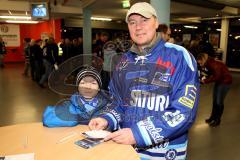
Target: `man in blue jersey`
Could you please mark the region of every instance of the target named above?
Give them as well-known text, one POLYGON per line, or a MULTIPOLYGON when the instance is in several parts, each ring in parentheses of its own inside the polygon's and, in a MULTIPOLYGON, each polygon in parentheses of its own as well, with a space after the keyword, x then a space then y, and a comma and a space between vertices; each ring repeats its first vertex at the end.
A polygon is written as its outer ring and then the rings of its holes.
POLYGON ((143 160, 157 159, 172 160, 182 160, 186 159, 187 144, 188 140, 187 136, 188 130, 194 122, 196 114, 199 96, 199 83, 196 62, 191 54, 189 54, 185 48, 177 45, 165 42, 156 31, 159 25, 155 9, 149 4, 145 2, 141 2, 133 5, 127 13, 126 19, 131 37, 134 43, 128 52, 123 55, 113 74, 109 87, 112 97, 112 102, 108 107, 109 109, 99 117, 91 120, 88 127, 93 130, 104 129, 115 131, 104 139, 111 140, 121 144, 129 144, 134 146, 143 160))

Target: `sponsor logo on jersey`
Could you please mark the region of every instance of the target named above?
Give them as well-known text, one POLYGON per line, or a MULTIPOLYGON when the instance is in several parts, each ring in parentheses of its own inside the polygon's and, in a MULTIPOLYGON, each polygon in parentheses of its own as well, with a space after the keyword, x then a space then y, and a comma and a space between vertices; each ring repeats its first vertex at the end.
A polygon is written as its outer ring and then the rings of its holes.
POLYGON ((134 72, 128 72, 126 75, 126 79, 133 79, 140 78, 145 76, 150 72, 148 71, 136 71, 134 72))
POLYGON ((145 91, 137 90, 132 90, 131 92, 131 96, 130 105, 135 107, 146 108, 149 110, 153 111, 163 111, 168 107, 169 103, 169 96, 167 95, 161 95, 154 93, 145 91))
POLYGON ((169 88, 171 87, 169 83, 170 79, 170 76, 172 76, 168 73, 166 73, 156 72, 153 79, 151 83, 152 84, 163 87, 169 87, 169 88))
POLYGON ((177 151, 174 149, 170 149, 166 152, 165 156, 166 160, 175 160, 177 155, 177 151))
POLYGON ((185 116, 184 114, 180 114, 182 113, 178 110, 174 111, 176 112, 165 112, 163 116, 162 116, 163 118, 167 123, 170 127, 174 127, 178 125, 185 120, 185 116))
POLYGON ((128 66, 129 62, 129 60, 125 57, 124 59, 123 57, 118 65, 116 65, 116 70, 119 70, 120 71, 124 69, 128 66))
POLYGON ((115 118, 119 121, 121 121, 121 115, 113 109, 109 108, 108 108, 110 106, 106 106, 108 107, 103 111, 105 113, 112 113, 110 114, 114 115, 115 118))
POLYGON ((192 109, 194 105, 196 97, 197 88, 193 85, 186 85, 185 91, 185 95, 179 98, 178 102, 182 104, 187 107, 191 108, 192 109))
POLYGON ((175 70, 175 68, 173 64, 169 61, 163 61, 161 57, 159 57, 157 61, 157 66, 160 67, 166 68, 168 70, 165 72, 169 72, 171 76, 172 74, 173 76, 173 74, 175 70), (168 71, 169 69, 170 71, 171 72, 168 71))
POLYGON ((155 143, 159 143, 162 142, 164 137, 160 135, 160 132, 162 132, 162 128, 156 128, 152 122, 151 119, 151 117, 148 117, 148 118, 140 122, 143 122, 139 125, 145 128, 153 139, 155 143))
POLYGON ((148 81, 148 79, 147 78, 143 78, 139 77, 141 78, 137 78, 133 81, 138 82, 145 83, 145 85, 148 81))

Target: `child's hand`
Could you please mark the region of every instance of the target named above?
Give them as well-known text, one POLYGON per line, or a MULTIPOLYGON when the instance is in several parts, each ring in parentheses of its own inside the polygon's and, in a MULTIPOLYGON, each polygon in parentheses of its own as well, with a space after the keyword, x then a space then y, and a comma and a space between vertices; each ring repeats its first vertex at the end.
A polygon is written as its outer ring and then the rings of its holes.
POLYGON ((107 120, 103 118, 95 118, 91 120, 90 121, 88 125, 91 131, 92 130, 102 130, 106 128, 107 128, 108 124, 107 120))

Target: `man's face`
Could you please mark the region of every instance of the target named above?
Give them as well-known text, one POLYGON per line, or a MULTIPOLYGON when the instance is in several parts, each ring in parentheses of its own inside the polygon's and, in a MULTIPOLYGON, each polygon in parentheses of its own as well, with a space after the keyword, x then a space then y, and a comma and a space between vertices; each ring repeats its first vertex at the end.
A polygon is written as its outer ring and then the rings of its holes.
POLYGON ((94 78, 90 76, 87 76, 83 78, 80 82, 78 88, 79 94, 83 96, 83 97, 87 99, 91 99, 95 97, 97 94, 99 90, 99 86, 97 82, 94 78))
POLYGON ((134 42, 139 46, 144 46, 150 44, 153 39, 156 35, 156 30, 158 26, 158 22, 157 19, 152 16, 151 18, 146 18, 140 15, 136 14, 133 14, 129 16, 128 22, 128 26, 130 34, 131 37, 134 42))

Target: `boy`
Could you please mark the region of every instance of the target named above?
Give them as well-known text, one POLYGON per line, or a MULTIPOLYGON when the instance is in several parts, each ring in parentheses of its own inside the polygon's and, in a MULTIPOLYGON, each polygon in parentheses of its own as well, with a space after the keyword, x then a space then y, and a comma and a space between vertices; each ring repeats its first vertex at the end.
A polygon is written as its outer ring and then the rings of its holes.
POLYGON ((59 127, 74 126, 80 124, 88 124, 91 118, 97 115, 104 109, 108 102, 107 96, 100 90, 102 83, 100 76, 96 69, 92 67, 87 67, 81 70, 77 75, 76 80, 76 84, 78 87, 78 93, 73 94, 69 100, 65 100, 57 106, 48 106, 43 114, 43 125, 50 127, 59 127))

